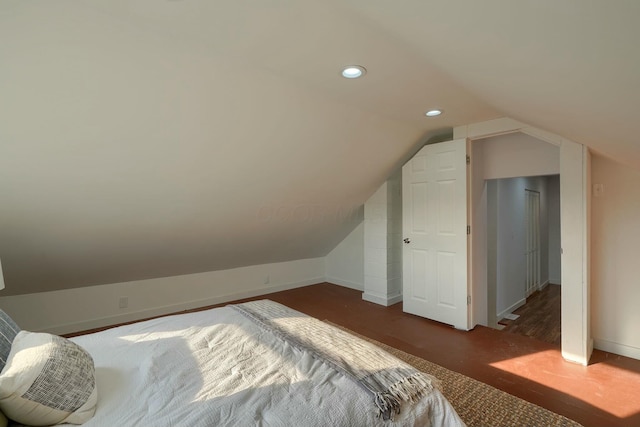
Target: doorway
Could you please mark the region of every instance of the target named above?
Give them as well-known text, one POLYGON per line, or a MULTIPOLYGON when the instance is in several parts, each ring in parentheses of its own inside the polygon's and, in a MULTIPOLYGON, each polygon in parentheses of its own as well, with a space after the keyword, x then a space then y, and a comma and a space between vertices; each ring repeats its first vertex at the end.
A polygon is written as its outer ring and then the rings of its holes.
MULTIPOLYGON (((547 175, 558 176, 560 171, 560 147, 525 134, 516 132, 502 135, 473 140, 471 144, 472 154, 472 185, 471 189, 472 217, 472 238, 474 298, 474 323, 497 328, 498 315, 509 309, 514 310, 524 303, 526 276, 525 237, 525 189, 534 190, 546 196, 547 175), (503 270, 496 270, 496 266, 502 266, 503 270)), ((546 230, 546 197, 542 197, 540 206, 543 210, 543 225, 546 230)), ((546 249, 540 256, 541 265, 547 265, 546 249)), ((559 178, 555 183, 559 199, 559 178)), ((557 234, 561 232, 557 223, 557 234)))
MULTIPOLYGON (((453 139, 466 138, 472 143, 470 206, 471 210, 471 240, 470 244, 471 258, 471 325, 486 325, 488 320, 487 264, 486 219, 486 194, 483 170, 491 170, 496 165, 521 171, 527 169, 533 156, 525 149, 517 151, 518 161, 512 161, 500 154, 484 157, 479 163, 476 158, 476 145, 481 153, 484 148, 475 143, 498 136, 524 135, 555 148, 560 152, 555 172, 535 172, 530 175, 562 173, 561 181, 562 283, 562 336, 561 351, 564 359, 586 366, 593 350, 593 341, 590 328, 590 250, 589 246, 590 228, 589 210, 591 195, 591 156, 587 147, 557 135, 507 117, 456 127, 453 131, 453 139), (481 228, 473 225, 482 224, 481 228)), ((524 173, 516 173, 510 176, 518 176, 524 173)))
POLYGON ((559 344, 561 307, 559 274, 555 269, 560 267, 560 234, 559 175, 494 179, 486 181, 487 195, 487 251, 491 256, 487 256, 488 308, 491 320, 488 326, 559 344))
MULTIPOLYGON (((495 168, 517 172, 513 176, 519 175, 541 160, 541 152, 530 153, 528 149, 518 149, 519 143, 506 143, 506 155, 495 149, 492 156, 476 156, 485 150, 484 141, 505 136, 519 136, 532 139, 543 145, 555 150, 548 162, 541 162, 552 171, 541 173, 556 174, 562 170, 561 195, 562 265, 562 341, 561 348, 563 359, 587 366, 593 347, 590 328, 589 214, 590 196, 590 154, 587 147, 559 136, 508 118, 501 118, 453 128, 453 139, 466 139, 471 147, 468 201, 466 206, 470 211, 468 231, 468 250, 470 254, 468 267, 470 286, 468 290, 469 320, 468 327, 472 329, 476 325, 487 325, 490 311, 487 288, 487 246, 486 223, 487 207, 485 180, 495 178, 485 176, 485 171, 493 172, 495 168)), ((540 175, 541 171, 535 171, 530 175, 540 175)))

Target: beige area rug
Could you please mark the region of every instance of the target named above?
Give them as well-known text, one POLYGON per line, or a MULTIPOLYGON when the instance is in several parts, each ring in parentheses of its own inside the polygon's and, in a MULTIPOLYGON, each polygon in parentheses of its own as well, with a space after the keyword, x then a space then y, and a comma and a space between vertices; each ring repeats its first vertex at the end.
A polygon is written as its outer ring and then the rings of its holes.
POLYGON ((522 427, 530 426, 561 427, 567 426, 574 427, 583 427, 579 423, 529 402, 495 388, 489 385, 453 371, 436 364, 371 339, 328 321, 324 321, 376 345, 416 368, 441 380, 443 393, 464 421, 469 427, 478 426, 522 427))

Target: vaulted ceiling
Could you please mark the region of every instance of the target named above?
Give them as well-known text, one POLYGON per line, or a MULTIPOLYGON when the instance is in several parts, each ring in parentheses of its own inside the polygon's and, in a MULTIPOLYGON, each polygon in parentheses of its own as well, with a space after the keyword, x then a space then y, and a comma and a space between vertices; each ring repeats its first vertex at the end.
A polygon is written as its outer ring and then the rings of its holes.
POLYGON ((502 1, 272 0, 108 0, 70 1, 3 0, 0 4, 0 251, 8 295, 198 272, 326 255, 360 219, 360 206, 406 157, 432 136, 449 132, 455 126, 508 116, 587 145, 595 151, 636 167, 640 166, 639 123, 633 115, 640 110, 640 56, 637 52, 639 3, 633 0, 502 1), (339 76, 341 67, 361 63, 368 71, 364 78, 350 81, 339 76), (426 118, 423 113, 434 106, 446 111, 438 118, 426 118))

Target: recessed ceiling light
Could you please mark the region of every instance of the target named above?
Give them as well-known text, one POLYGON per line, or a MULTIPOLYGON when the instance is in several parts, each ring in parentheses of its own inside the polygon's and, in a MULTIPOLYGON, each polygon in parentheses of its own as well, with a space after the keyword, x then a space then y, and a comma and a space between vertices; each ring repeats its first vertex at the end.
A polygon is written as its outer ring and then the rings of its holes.
POLYGON ((442 110, 438 109, 433 109, 428 111, 424 114, 428 117, 433 117, 441 115, 443 112, 442 110))
POLYGON ((353 79, 361 77, 365 75, 367 70, 363 67, 358 65, 351 65, 344 68, 343 68, 342 72, 342 76, 349 79, 353 79))

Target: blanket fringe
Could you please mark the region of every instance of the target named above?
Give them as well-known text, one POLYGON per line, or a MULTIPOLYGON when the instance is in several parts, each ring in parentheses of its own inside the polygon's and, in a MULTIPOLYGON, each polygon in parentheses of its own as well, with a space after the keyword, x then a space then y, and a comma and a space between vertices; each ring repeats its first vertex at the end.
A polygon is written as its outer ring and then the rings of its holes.
POLYGON ((392 420, 394 415, 399 413, 403 402, 415 403, 438 387, 438 382, 435 378, 416 369, 369 343, 313 318, 268 300, 261 300, 231 306, 263 328, 279 337, 294 347, 308 352, 314 357, 331 366, 352 380, 373 396, 374 404, 379 416, 386 420, 392 420))
POLYGON ((401 402, 405 402, 414 403, 433 390, 439 388, 439 382, 434 378, 421 373, 416 373, 397 382, 383 392, 374 393, 374 401, 378 411, 378 417, 382 417, 385 420, 393 420, 393 416, 400 413, 401 402))

